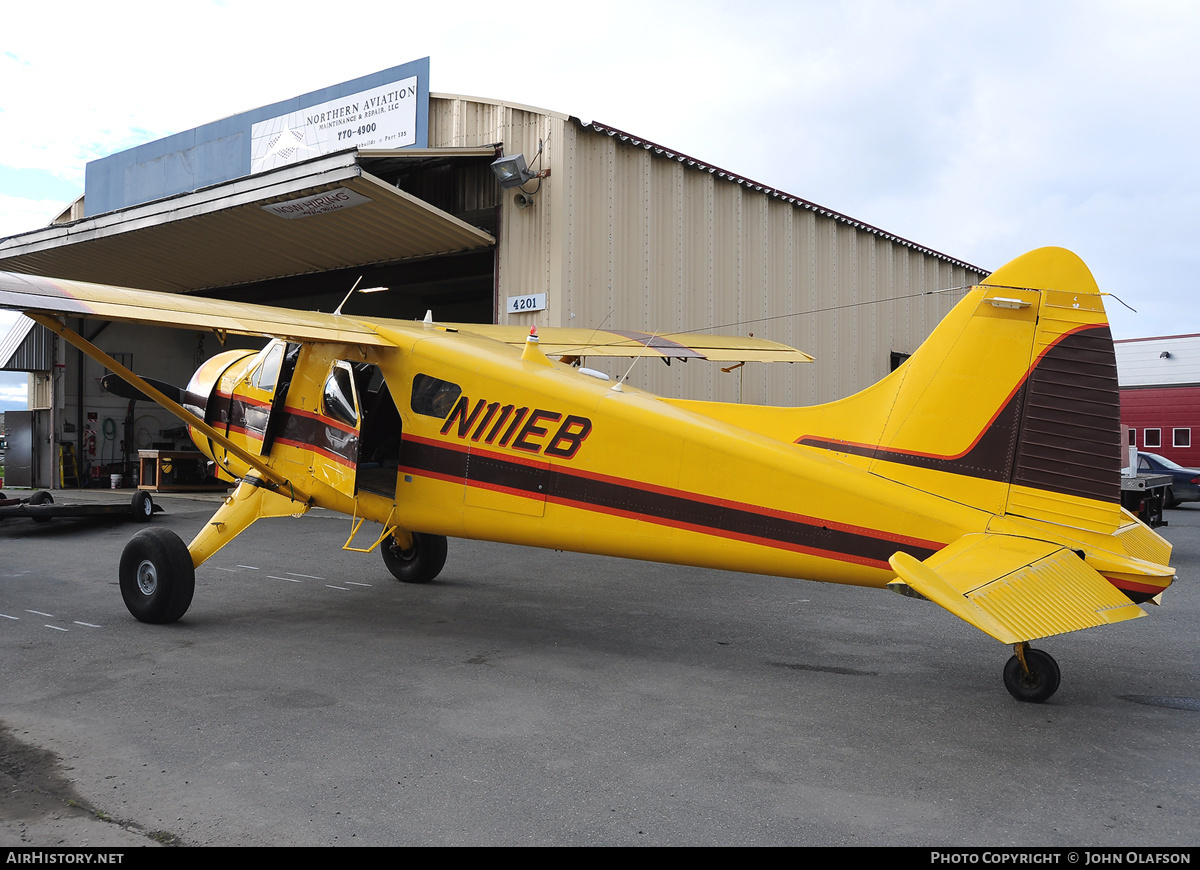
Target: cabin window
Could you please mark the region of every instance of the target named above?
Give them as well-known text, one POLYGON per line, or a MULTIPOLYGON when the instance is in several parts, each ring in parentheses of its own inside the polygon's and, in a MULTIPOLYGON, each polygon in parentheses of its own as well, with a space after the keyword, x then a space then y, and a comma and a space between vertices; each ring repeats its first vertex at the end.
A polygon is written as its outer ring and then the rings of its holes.
POLYGON ((347 364, 338 362, 326 381, 323 393, 323 402, 326 415, 352 427, 357 426, 358 418, 354 396, 354 389, 352 372, 347 364))
POLYGON ((1137 430, 1132 428, 1129 431, 1129 442, 1128 446, 1137 446, 1137 430))
POLYGON ((414 377, 412 394, 410 403, 412 410, 416 413, 443 419, 447 416, 462 392, 458 385, 423 374, 418 374, 414 377))
POLYGON ((1182 448, 1187 448, 1191 446, 1190 441, 1190 428, 1173 428, 1173 447, 1182 448))
POLYGON ((1157 428, 1146 428, 1143 433, 1143 446, 1148 447, 1161 447, 1161 430, 1157 428))

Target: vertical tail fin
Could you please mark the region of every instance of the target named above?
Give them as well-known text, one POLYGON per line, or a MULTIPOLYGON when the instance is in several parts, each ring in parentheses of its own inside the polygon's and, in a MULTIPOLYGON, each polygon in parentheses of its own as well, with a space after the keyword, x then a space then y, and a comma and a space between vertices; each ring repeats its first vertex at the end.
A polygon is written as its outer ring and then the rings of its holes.
POLYGON ((884 477, 999 514, 1011 514, 1109 533, 1121 523, 1119 397, 1112 340, 1099 291, 1088 268, 1076 255, 1060 248, 1041 248, 1010 262, 973 288, 902 367, 872 387, 847 399, 799 412, 792 422, 802 427, 795 440, 801 445, 834 451, 884 477))

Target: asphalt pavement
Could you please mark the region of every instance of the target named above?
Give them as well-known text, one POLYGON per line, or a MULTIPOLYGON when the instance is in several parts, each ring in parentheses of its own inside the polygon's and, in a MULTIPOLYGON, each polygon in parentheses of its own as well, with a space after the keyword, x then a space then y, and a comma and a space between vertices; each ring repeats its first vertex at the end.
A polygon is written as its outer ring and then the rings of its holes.
MULTIPOLYGON (((1179 580, 1146 618, 1038 642, 1062 667, 1062 687, 1045 705, 1018 704, 1004 690, 1000 674, 1010 650, 929 603, 871 590, 454 540, 445 569, 435 584, 407 585, 392 581, 378 554, 344 553, 350 519, 324 512, 259 522, 198 569, 195 600, 182 622, 164 627, 136 623, 121 601, 116 574, 121 548, 139 525, 81 520, 0 522, 0 826, 2 845, 815 845, 1048 845, 1187 846, 1200 841, 1200 645, 1194 640, 1200 601, 1200 506, 1167 511, 1179 580)), ((189 539, 203 526, 220 496, 161 496, 153 522, 189 539)), ((129 492, 86 491, 79 498, 129 499, 129 492)))

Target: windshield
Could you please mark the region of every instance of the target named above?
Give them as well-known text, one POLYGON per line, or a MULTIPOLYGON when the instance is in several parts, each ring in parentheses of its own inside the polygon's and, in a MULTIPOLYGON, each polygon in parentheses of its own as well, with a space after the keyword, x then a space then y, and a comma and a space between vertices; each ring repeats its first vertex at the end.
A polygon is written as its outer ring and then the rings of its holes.
POLYGON ((1178 464, 1173 461, 1159 455, 1150 453, 1143 454, 1149 457, 1163 466, 1170 469, 1185 470, 1184 467, 1178 464))

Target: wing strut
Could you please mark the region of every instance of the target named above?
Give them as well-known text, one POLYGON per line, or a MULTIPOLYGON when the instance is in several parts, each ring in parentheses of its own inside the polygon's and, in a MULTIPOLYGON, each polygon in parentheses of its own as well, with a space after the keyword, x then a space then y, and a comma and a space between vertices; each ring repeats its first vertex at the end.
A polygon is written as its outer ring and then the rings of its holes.
POLYGON ((251 454, 181 405, 169 398, 153 386, 55 318, 45 314, 29 312, 27 316, 49 329, 102 365, 109 369, 141 392, 222 447, 255 470, 274 487, 285 488, 290 498, 295 501, 309 503, 309 495, 293 485, 289 478, 269 466, 261 457, 251 454))

